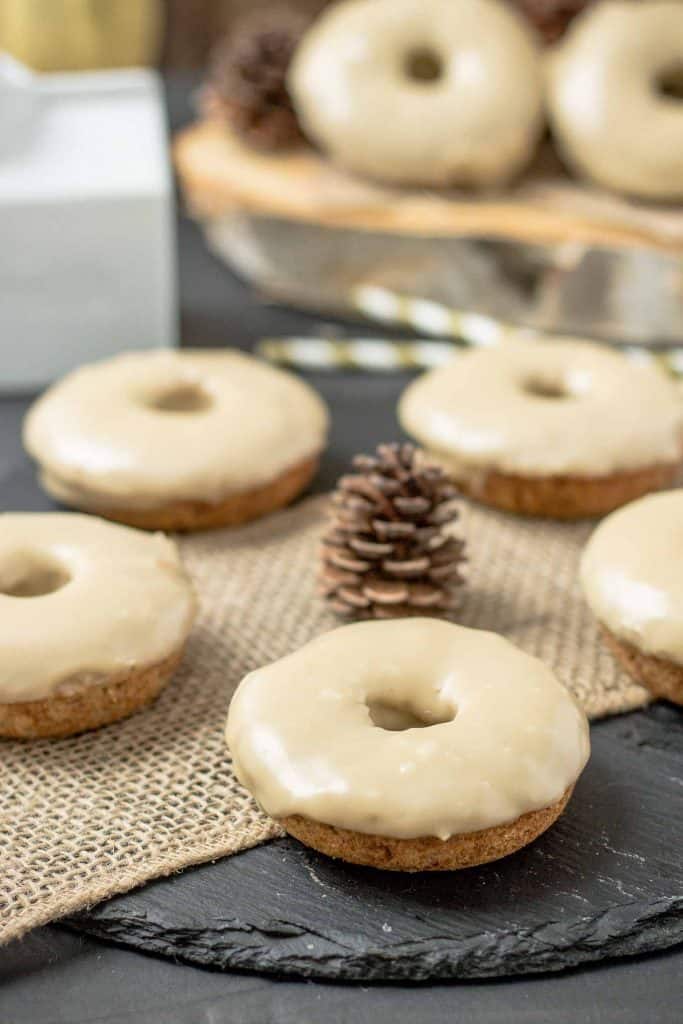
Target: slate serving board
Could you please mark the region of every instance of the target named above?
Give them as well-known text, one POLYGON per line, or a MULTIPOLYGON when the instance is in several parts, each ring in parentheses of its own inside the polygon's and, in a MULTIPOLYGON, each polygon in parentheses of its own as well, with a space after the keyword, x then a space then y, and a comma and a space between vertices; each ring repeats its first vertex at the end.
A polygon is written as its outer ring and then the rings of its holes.
POLYGON ((207 966, 328 979, 409 981, 487 977, 559 970, 587 962, 666 948, 683 940, 683 717, 674 707, 663 705, 594 725, 592 759, 562 820, 531 847, 498 863, 457 873, 401 875, 348 866, 325 858, 287 839, 149 885, 72 918, 72 926, 117 943, 207 966))

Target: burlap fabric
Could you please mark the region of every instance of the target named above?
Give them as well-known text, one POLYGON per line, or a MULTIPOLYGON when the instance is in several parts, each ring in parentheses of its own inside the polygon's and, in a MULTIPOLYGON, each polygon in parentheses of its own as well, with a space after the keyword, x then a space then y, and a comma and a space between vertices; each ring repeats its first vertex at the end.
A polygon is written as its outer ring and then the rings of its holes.
MULTIPOLYGON (((236 783, 222 737, 230 694, 245 673, 282 655, 336 624, 315 595, 314 567, 325 499, 315 499, 238 531, 218 531, 182 540, 183 556, 201 597, 201 612, 181 670, 154 707, 120 724, 71 740, 25 743, 0 741, 0 941, 14 938, 31 928, 180 868, 240 851, 277 835, 278 827, 261 813, 236 783)), ((595 624, 582 601, 576 578, 579 551, 591 527, 523 521, 483 509, 469 508, 463 517, 471 563, 459 620, 466 625, 498 631, 551 665, 593 718, 645 705, 647 694, 620 671, 599 642, 595 624)))

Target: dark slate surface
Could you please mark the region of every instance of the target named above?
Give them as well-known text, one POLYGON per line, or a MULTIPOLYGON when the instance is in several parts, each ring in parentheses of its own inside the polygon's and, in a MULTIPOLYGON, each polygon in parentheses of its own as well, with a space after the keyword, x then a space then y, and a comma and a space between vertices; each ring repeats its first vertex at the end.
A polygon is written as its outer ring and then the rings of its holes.
POLYGON ((662 949, 683 939, 683 884, 680 876, 683 827, 680 804, 683 781, 683 729, 679 712, 663 706, 593 728, 593 756, 566 814, 554 828, 525 851, 495 864, 458 873, 405 876, 348 866, 316 854, 292 840, 283 840, 115 899, 75 919, 75 924, 93 934, 140 948, 202 964, 306 977, 362 980, 422 980, 483 977, 558 970, 599 959, 662 949))
POLYGON ((0 1020, 5 1024, 613 1024, 680 1024, 681 954, 653 954, 557 974, 512 979, 420 985, 359 985, 299 981, 204 970, 110 946, 53 927, 43 929, 4 950, 0 963, 0 1020))
MULTIPOLYGON (((132 1024, 141 1020, 148 1024, 305 1024, 462 1024, 606 1024, 679 1023, 680 1022, 682 949, 629 958, 554 974, 434 985, 349 985, 203 970, 177 962, 178 953, 168 945, 169 959, 156 959, 57 927, 46 927, 5 949, 0 960, 0 1022, 11 1024, 132 1024)), ((618 829, 609 832, 601 856, 595 853, 602 890, 624 888, 617 905, 642 901, 644 875, 649 875, 651 893, 661 885, 665 900, 680 894, 680 868, 673 837, 680 834, 682 809, 680 785, 681 715, 666 707, 598 724, 593 731, 594 744, 601 750, 560 828, 569 830, 586 812, 579 801, 600 763, 600 788, 608 787, 596 806, 614 808, 618 829), (633 889, 628 855, 645 856, 641 848, 612 841, 625 835, 626 823, 642 813, 638 803, 647 808, 647 823, 637 833, 656 854, 639 872, 637 886, 633 889), (674 886, 658 877, 662 856, 674 870, 674 886)), ((314 331, 315 318, 257 305, 241 286, 206 253, 194 228, 180 221, 180 263, 184 337, 189 343, 209 345, 227 342, 249 347, 261 333, 314 331)), ((330 890, 340 869, 282 843, 252 851, 225 862, 201 868, 125 897, 129 911, 153 921, 160 900, 177 905, 176 920, 188 923, 188 897, 206 904, 224 895, 224 872, 233 865, 259 882, 263 892, 259 921, 275 917, 266 883, 271 869, 281 874, 287 862, 300 891, 331 899, 309 876, 311 867, 330 890), (276 853, 263 876, 257 866, 268 849, 276 853)), ((332 446, 318 486, 329 487, 351 453, 379 438, 396 436, 392 408, 401 378, 318 377, 314 382, 323 389, 335 412, 332 446)), ((0 400, 0 509, 39 509, 49 507, 21 450, 18 430, 25 402, 0 400)), ((176 120, 188 117, 187 87, 179 82, 173 92, 176 120)), ((648 935, 664 927, 672 940, 672 904, 648 923, 648 935)), ((242 944, 259 947, 259 932, 240 932, 242 944)), ((379 884, 356 879, 369 873, 350 868, 357 887, 379 884)), ((489 908, 504 894, 500 881, 489 899, 489 908)), ((275 936, 274 946, 281 948, 298 937, 275 936)), ((610 954, 609 945, 593 951, 601 958, 610 954)), ((596 819, 591 843, 595 843, 602 823, 596 819)), ((538 860, 535 848, 520 856, 538 860)), ((140 941, 139 929, 126 940, 140 941)), ((236 903, 225 916, 234 920, 236 903)), ((596 919, 590 907, 582 917, 596 919)), ((308 907, 294 908, 305 917, 308 907)), ((550 835, 539 844, 557 841, 550 835)))

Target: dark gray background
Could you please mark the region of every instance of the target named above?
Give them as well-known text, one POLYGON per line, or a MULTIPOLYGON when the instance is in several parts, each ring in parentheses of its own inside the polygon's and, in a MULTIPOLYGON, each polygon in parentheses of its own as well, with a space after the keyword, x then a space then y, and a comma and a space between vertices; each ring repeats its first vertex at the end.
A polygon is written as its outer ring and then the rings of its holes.
MULTIPOLYGON (((415 1024, 515 1024, 522 1021, 543 1024, 577 1024, 618 1021, 627 1024, 678 1024, 681 1018, 683 959, 680 950, 548 977, 432 986, 359 986, 280 981, 253 976, 210 972, 114 948, 55 926, 41 929, 4 950, 0 965, 0 1024, 68 1024, 146 1021, 162 1024, 268 1024, 411 1022, 415 1024)), ((251 346, 260 335, 279 333, 312 333, 317 321, 298 313, 264 306, 207 254, 196 229, 184 219, 179 228, 183 337, 188 344, 251 346)), ((317 487, 329 487, 353 453, 398 435, 392 408, 404 379, 399 376, 318 376, 313 379, 334 409, 334 424, 330 452, 317 487)), ((25 401, 6 399, 0 403, 0 509, 35 510, 49 507, 22 452, 18 434, 25 401)), ((189 116, 187 82, 175 81, 170 88, 172 117, 176 124, 189 116)))

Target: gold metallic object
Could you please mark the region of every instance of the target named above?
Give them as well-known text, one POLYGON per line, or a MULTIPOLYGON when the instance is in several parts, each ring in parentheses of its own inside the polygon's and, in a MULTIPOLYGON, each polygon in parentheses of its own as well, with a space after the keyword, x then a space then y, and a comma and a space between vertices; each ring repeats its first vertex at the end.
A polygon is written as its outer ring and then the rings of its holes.
POLYGON ((161 48, 163 33, 163 0, 0 0, 0 50, 5 50, 34 69, 43 71, 76 70, 152 65, 157 62, 161 48))

